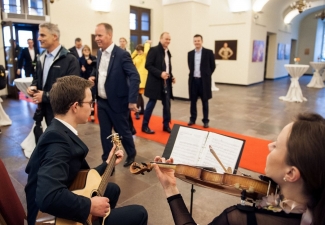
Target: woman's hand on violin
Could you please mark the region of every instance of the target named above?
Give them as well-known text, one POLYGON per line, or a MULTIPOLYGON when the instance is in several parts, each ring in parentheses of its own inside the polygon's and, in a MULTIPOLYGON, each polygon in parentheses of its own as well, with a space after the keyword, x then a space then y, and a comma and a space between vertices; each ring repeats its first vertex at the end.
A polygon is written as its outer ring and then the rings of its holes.
POLYGON ((113 145, 112 149, 111 150, 108 158, 106 162, 108 164, 111 159, 114 153, 117 157, 115 163, 115 165, 119 164, 122 160, 124 155, 124 153, 121 149, 117 151, 115 151, 116 147, 116 145, 113 145))
MULTIPOLYGON (((155 170, 157 176, 164 189, 167 198, 168 197, 178 194, 179 194, 179 191, 176 185, 176 178, 174 174, 174 170, 172 169, 163 168, 159 167, 159 164, 153 164, 153 166, 155 170)), ((171 158, 167 160, 165 158, 158 156, 156 156, 154 160, 154 162, 161 163, 168 163, 172 164, 173 162, 173 158, 171 158)))

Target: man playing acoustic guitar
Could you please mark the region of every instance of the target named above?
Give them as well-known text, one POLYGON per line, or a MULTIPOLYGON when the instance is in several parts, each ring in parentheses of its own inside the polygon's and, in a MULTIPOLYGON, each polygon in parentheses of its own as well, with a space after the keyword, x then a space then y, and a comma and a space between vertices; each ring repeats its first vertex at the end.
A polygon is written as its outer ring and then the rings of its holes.
MULTIPOLYGON (((105 225, 114 225, 118 224, 129 225, 146 225, 148 217, 146 209, 142 206, 136 205, 115 208, 120 192, 119 186, 114 183, 108 183, 102 197, 98 196, 92 197, 87 197, 73 193, 69 188, 75 179, 80 170, 90 169, 85 159, 89 150, 79 137, 76 129, 78 124, 85 124, 91 112, 92 98, 90 87, 92 86, 91 82, 77 76, 66 76, 57 79, 50 92, 50 102, 55 116, 50 125, 42 135, 32 155, 26 168, 26 172, 28 175, 28 180, 25 190, 26 193, 28 216, 27 215, 28 225, 34 225, 39 210, 59 218, 75 221, 84 224, 90 215, 98 217, 104 217, 110 210, 110 213, 105 220, 105 225)), ((95 169, 100 176, 108 170, 105 168, 111 165, 120 163, 123 157, 123 150, 116 150, 114 146, 107 160, 97 167, 95 169), (111 159, 116 159, 115 163, 109 163, 111 159)), ((89 176, 89 171, 87 181, 89 176)))

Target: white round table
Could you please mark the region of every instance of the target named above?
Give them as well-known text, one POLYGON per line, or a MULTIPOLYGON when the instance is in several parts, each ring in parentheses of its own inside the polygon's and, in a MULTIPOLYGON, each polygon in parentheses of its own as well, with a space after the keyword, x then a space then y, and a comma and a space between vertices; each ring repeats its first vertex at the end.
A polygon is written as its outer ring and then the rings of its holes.
MULTIPOLYGON (((26 138, 23 141, 20 146, 21 146, 24 151, 25 156, 29 159, 33 151, 36 146, 35 140, 35 136, 33 131, 35 126, 35 124, 34 124, 30 132, 26 138)), ((27 92, 27 88, 31 85, 33 78, 31 77, 27 77, 25 78, 18 78, 14 80, 16 87, 27 96, 29 96, 27 92)), ((42 123, 43 133, 47 127, 44 117, 42 123)))
POLYGON ((25 78, 18 78, 14 80, 14 82, 16 86, 19 90, 25 94, 25 96, 29 96, 27 92, 27 89, 31 84, 33 80, 33 78, 31 77, 27 77, 25 78))
POLYGON ((282 96, 278 98, 284 101, 295 102, 301 102, 306 101, 308 100, 304 97, 303 97, 301 89, 298 81, 301 76, 306 72, 309 67, 309 65, 289 64, 285 64, 284 66, 292 78, 291 79, 291 83, 288 91, 286 96, 282 96))
POLYGON ((324 88, 324 83, 322 77, 320 75, 319 71, 325 67, 325 62, 310 62, 310 64, 313 68, 315 71, 313 74, 311 81, 307 84, 307 87, 320 88, 324 88))
MULTIPOLYGON (((213 76, 212 74, 211 81, 211 91, 219 91, 219 89, 220 88, 216 87, 213 76)), ((216 61, 215 60, 216 67, 217 67, 219 63, 216 61)))
MULTIPOLYGON (((12 121, 11 120, 4 110, 1 103, 3 102, 2 98, 0 96, 0 126, 8 126, 12 124, 12 121)), ((7 87, 5 88, 4 89, 0 91, 1 95, 4 94, 2 95, 6 95, 8 94, 7 89, 7 87)), ((8 71, 6 71, 6 78, 8 74, 8 71)))

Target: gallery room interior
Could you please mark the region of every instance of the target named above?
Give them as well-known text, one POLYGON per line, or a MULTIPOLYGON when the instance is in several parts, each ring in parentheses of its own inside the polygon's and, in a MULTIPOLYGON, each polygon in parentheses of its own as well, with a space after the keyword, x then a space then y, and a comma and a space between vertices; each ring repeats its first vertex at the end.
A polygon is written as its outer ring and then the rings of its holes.
MULTIPOLYGON (((27 182, 26 166, 35 144, 25 142, 35 122, 32 118, 37 106, 21 89, 30 85, 31 77, 27 83, 25 76, 15 82, 17 66, 5 55, 11 44, 10 39, 15 39, 20 47, 27 47, 27 38, 34 39, 35 47, 42 51, 38 42, 38 24, 46 22, 57 24, 60 30, 60 42, 66 49, 73 47, 76 37, 81 38, 83 45, 89 45, 95 56, 98 48, 94 39, 96 24, 103 22, 111 24, 113 28, 113 41, 118 47, 120 37, 126 37, 128 51, 133 52, 137 44, 142 44, 151 39, 151 46, 158 45, 162 32, 169 32, 171 39, 169 46, 173 75, 177 80, 172 89, 175 99, 171 101, 171 128, 182 126, 186 127, 190 117, 190 106, 188 85, 189 71, 187 60, 188 52, 194 49, 193 36, 199 33, 203 38, 203 47, 214 51, 216 67, 212 75, 212 97, 209 101, 209 129, 204 129, 201 120, 203 115, 201 101, 197 101, 198 113, 197 123, 191 128, 220 134, 233 140, 244 140, 232 165, 225 165, 240 174, 248 174, 257 179, 263 173, 268 152, 267 144, 275 140, 284 126, 293 120, 298 113, 313 112, 325 116, 324 68, 325 64, 325 0, 302 1, 286 0, 56 0, 1 0, 2 15, 1 20, 2 27, 0 38, 0 65, 4 65, 7 71, 8 81, 7 87, 0 91, 0 156, 9 174, 11 181, 26 213, 26 199, 24 189, 27 182), (229 55, 225 55, 226 47, 229 55)), ((115 172, 110 181, 117 183, 122 190, 117 207, 133 204, 143 205, 148 212, 148 224, 153 225, 173 224, 173 219, 164 193, 154 171, 134 176, 122 163, 115 167, 115 172)), ((190 182, 177 179, 178 186, 188 208, 192 208, 192 216, 198 224, 208 224, 227 207, 240 203, 240 196, 229 195, 215 189, 194 185, 195 192, 190 182)), ((151 136, 141 131, 142 114, 138 120, 131 114, 137 132, 133 137, 137 153, 136 162, 150 162, 157 156, 170 154, 178 132, 167 133, 162 130, 162 105, 159 100, 153 112, 153 117, 149 127, 157 132, 151 136)), ((78 136, 90 148, 86 160, 92 168, 101 163, 102 149, 98 119, 93 122, 89 119, 88 123, 78 126, 78 136)), ((214 157, 217 171, 223 173, 223 168, 214 157)), ((148 98, 144 96, 145 106, 148 98)), ((192 139, 187 142, 195 144, 192 139)))

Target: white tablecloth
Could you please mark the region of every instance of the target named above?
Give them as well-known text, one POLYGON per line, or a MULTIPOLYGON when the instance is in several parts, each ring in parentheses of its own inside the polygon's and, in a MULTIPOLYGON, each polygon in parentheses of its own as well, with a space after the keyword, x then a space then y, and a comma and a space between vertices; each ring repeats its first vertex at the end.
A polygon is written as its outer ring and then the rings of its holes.
POLYGON ((18 78, 14 80, 16 87, 27 96, 29 96, 27 92, 27 88, 31 85, 33 79, 32 77, 28 77, 26 78, 18 78))
POLYGON ((12 122, 8 115, 5 112, 3 108, 1 103, 3 102, 2 98, 0 96, 0 126, 7 126, 12 124, 12 122))
MULTIPOLYGON (((211 90, 214 91, 219 91, 219 89, 220 88, 216 87, 214 80, 213 75, 212 73, 211 82, 211 90)), ((216 61, 215 60, 216 68, 218 66, 218 62, 216 61)))
MULTIPOLYGON (((24 151, 25 156, 29 159, 33 151, 36 146, 35 140, 35 136, 33 130, 35 126, 35 124, 34 124, 29 134, 28 135, 21 144, 21 146, 24 151)), ((14 80, 15 83, 18 89, 23 92, 26 96, 28 96, 27 89, 31 84, 33 79, 32 77, 29 77, 25 78, 18 78, 14 80)), ((42 126, 44 132, 46 128, 47 127, 44 119, 43 117, 42 126)), ((31 117, 33 116, 32 114, 31 117)))
POLYGON ((278 98, 285 101, 294 102, 301 102, 306 101, 308 100, 304 97, 303 97, 301 89, 298 81, 301 76, 306 72, 310 65, 287 64, 285 65, 284 65, 286 69, 292 78, 291 79, 291 83, 288 91, 286 96, 282 96, 278 98))
POLYGON ((320 88, 324 88, 324 83, 322 77, 320 75, 319 71, 325 67, 325 62, 310 62, 310 64, 315 70, 315 71, 309 84, 307 84, 307 87, 320 88))

